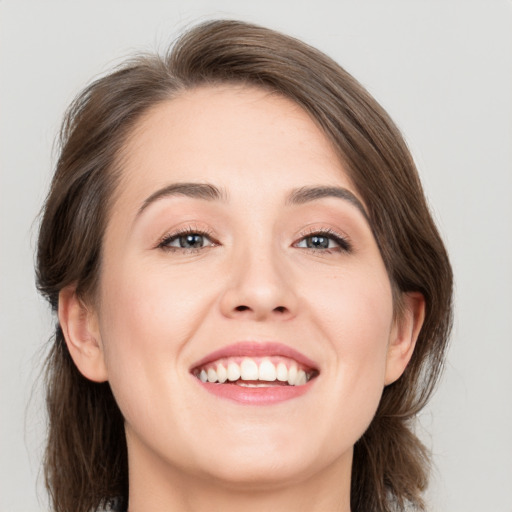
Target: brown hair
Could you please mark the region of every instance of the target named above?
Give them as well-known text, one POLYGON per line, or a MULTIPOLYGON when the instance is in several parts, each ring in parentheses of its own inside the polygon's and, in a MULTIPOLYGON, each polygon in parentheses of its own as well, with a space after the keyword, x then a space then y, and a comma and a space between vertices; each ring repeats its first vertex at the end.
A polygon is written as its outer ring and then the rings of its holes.
MULTIPOLYGON (((420 291, 426 299, 426 317, 411 361, 401 378, 385 388, 375 419, 355 446, 351 488, 352 511, 401 511, 409 505, 424 510, 421 494, 428 482, 429 454, 413 432, 413 419, 429 398, 440 373, 451 322, 452 274, 446 251, 430 215, 413 160, 401 135, 387 114, 353 77, 322 53, 297 40, 273 31, 236 21, 212 21, 198 26, 181 36, 166 56, 141 56, 93 83, 75 100, 67 114, 61 134, 61 153, 43 213, 37 254, 37 281, 39 290, 57 310, 59 290, 74 283, 80 296, 93 295, 100 270, 102 239, 119 173, 119 159, 125 142, 142 114, 154 105, 198 85, 232 82, 264 87, 292 99, 310 114, 334 145, 366 205, 373 230, 394 289, 396 307, 400 307, 400 292, 420 291)), ((118 497, 126 504, 128 494, 127 457, 122 416, 107 383, 99 384, 88 381, 77 370, 70 357, 59 324, 47 363, 47 395, 49 431, 45 462, 46 483, 56 512, 92 511, 118 497)))

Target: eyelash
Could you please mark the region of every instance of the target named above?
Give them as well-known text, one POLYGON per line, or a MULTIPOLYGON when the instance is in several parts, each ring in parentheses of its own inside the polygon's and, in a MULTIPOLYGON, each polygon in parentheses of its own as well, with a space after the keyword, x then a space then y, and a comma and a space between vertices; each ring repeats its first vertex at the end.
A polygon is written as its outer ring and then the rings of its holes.
POLYGON ((333 241, 338 245, 335 247, 322 249, 310 248, 307 247, 303 249, 313 252, 317 254, 346 253, 351 253, 353 249, 348 237, 328 228, 329 229, 313 229, 309 231, 301 233, 299 240, 292 245, 296 246, 308 238, 315 237, 324 237, 333 241))
POLYGON ((157 248, 167 251, 173 252, 178 251, 184 251, 190 253, 197 252, 206 248, 218 245, 212 236, 212 233, 207 230, 196 229, 195 227, 191 226, 190 227, 166 234, 157 245, 157 248), (188 235, 198 235, 208 239, 211 243, 211 245, 202 247, 194 248, 176 247, 169 245, 171 242, 188 235))
MULTIPOLYGON (((167 251, 175 252, 176 251, 184 251, 190 253, 198 252, 206 248, 219 245, 214 239, 211 232, 207 230, 202 230, 191 226, 181 230, 166 234, 157 244, 157 248, 167 251), (211 245, 196 248, 176 247, 168 245, 178 239, 188 235, 198 235, 207 239, 211 242, 211 245)), ((331 229, 322 229, 318 230, 313 230, 300 234, 299 240, 292 245, 298 248, 298 244, 312 237, 323 237, 333 241, 338 245, 335 247, 321 249, 309 247, 302 248, 317 254, 321 253, 325 254, 338 253, 348 253, 352 252, 352 245, 347 237, 338 233, 331 229)))

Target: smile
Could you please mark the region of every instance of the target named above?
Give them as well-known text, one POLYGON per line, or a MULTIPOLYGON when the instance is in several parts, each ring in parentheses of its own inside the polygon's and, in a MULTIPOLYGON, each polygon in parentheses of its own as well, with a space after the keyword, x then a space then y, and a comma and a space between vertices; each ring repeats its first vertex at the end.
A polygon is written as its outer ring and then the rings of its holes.
POLYGON ((315 375, 314 371, 301 368, 295 361, 280 357, 264 358, 247 358, 226 358, 196 369, 193 374, 203 382, 218 383, 233 383, 243 386, 260 386, 258 387, 281 385, 298 386, 305 385, 315 375))
POLYGON ((220 397, 251 404, 269 404, 300 396, 310 388, 310 383, 319 373, 312 361, 290 347, 275 343, 251 343, 247 342, 233 345, 211 354, 193 366, 191 373, 202 385, 206 390, 220 397))

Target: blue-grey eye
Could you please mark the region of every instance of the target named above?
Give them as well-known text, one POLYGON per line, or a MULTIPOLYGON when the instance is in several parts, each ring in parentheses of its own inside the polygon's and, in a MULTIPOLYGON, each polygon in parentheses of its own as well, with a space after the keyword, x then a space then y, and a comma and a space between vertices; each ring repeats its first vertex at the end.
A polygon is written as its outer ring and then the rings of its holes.
POLYGON ((214 244, 210 238, 205 234, 198 232, 187 232, 185 233, 178 233, 168 237, 159 245, 164 248, 183 249, 199 249, 205 247, 213 246, 214 244))
POLYGON ((314 249, 329 249, 333 248, 340 247, 340 244, 332 238, 328 236, 319 234, 305 237, 297 243, 296 247, 300 247, 314 249))
POLYGON ((328 251, 332 250, 336 251, 351 252, 351 245, 345 238, 333 233, 327 232, 317 232, 304 237, 295 244, 294 245, 295 247, 321 251, 323 250, 328 251))
POLYGON ((176 239, 179 243, 179 246, 183 248, 196 248, 203 247, 204 243, 204 239, 203 235, 197 234, 189 234, 180 236, 176 239))
POLYGON ((324 236, 318 236, 314 235, 316 236, 307 237, 306 240, 306 244, 308 248, 319 248, 324 249, 329 248, 329 242, 331 241, 328 237, 324 236))

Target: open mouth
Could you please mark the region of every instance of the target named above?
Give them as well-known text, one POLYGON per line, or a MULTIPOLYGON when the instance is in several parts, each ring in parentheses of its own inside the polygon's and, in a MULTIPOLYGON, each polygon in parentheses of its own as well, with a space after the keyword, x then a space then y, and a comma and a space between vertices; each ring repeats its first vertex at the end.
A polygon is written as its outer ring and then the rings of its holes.
POLYGON ((226 346, 213 352, 194 364, 190 369, 191 374, 204 390, 220 398, 230 400, 247 405, 269 405, 281 403, 304 395, 312 389, 313 382, 320 372, 316 364, 306 356, 288 345, 276 342, 261 342, 245 341, 226 346))
POLYGON ((245 387, 303 386, 318 375, 318 371, 307 367, 291 359, 279 356, 269 357, 226 357, 197 367, 192 370, 193 374, 204 383, 230 384, 245 387))

